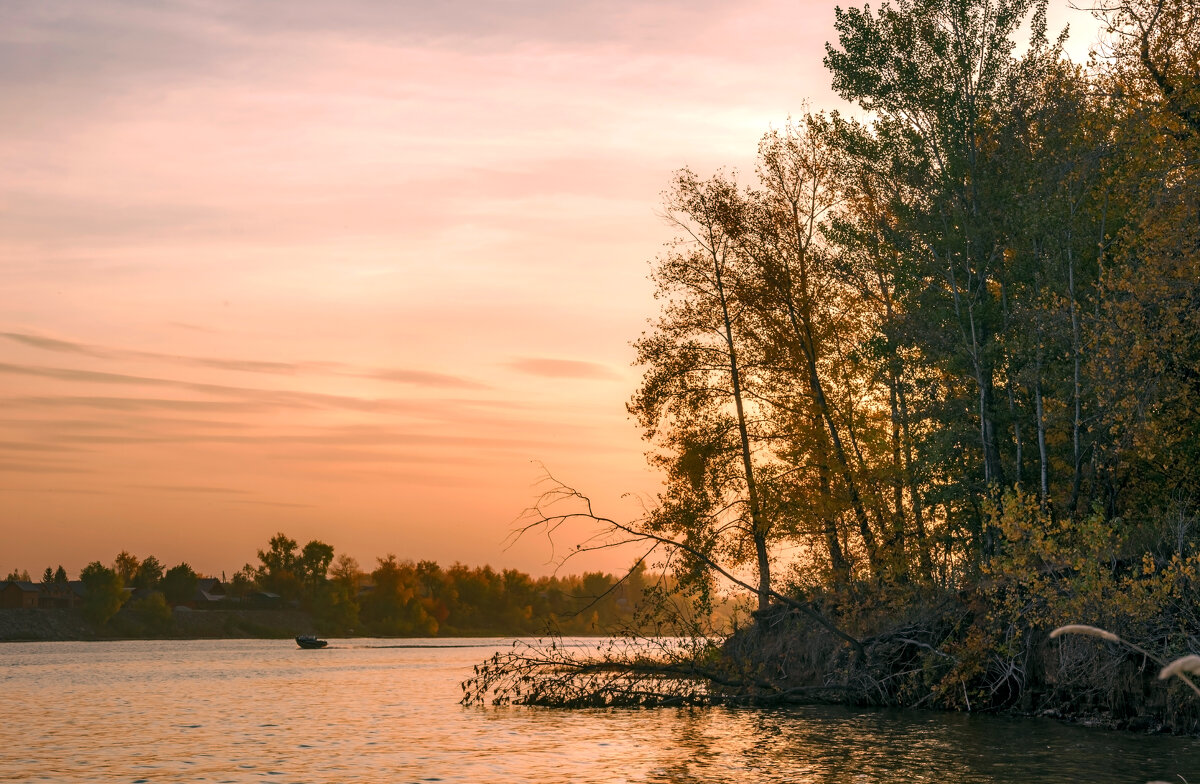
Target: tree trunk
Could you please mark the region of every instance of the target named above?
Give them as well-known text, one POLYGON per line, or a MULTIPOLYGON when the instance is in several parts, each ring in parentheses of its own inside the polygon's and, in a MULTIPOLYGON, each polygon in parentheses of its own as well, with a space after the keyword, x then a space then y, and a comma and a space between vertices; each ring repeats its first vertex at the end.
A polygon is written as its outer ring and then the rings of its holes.
POLYGON ((804 223, 801 219, 798 201, 792 200, 790 204, 793 249, 801 263, 800 276, 800 289, 804 304, 802 309, 796 302, 794 271, 786 258, 768 261, 780 265, 779 272, 783 283, 776 283, 775 287, 784 304, 794 339, 801 352, 811 396, 829 437, 836 463, 844 483, 873 574, 878 574, 880 565, 877 545, 848 455, 832 413, 817 367, 817 343, 812 322, 810 295, 807 284, 807 273, 803 265, 809 246, 804 223))
MULTIPOLYGON (((822 513, 823 531, 830 558, 831 567, 834 573, 844 580, 849 578, 850 569, 840 542, 836 519, 833 515, 822 513)), ((832 497, 828 460, 828 447, 823 426, 815 415, 812 423, 813 431, 818 434, 816 447, 819 484, 824 498, 832 497)))
POLYGON ((759 575, 757 598, 760 612, 769 607, 771 591, 770 561, 766 543, 768 526, 761 509, 755 477, 742 394, 740 374, 731 318, 724 286, 720 259, 713 253, 715 279, 722 312, 724 332, 728 353, 732 391, 735 404, 751 521, 751 531, 754 544, 759 575))
MULTIPOLYGON (((894 425, 899 424, 899 443, 903 445, 901 470, 904 483, 907 487, 911 506, 916 537, 916 546, 922 577, 928 582, 932 582, 932 566, 923 514, 923 506, 913 467, 914 462, 907 401, 903 385, 903 368, 900 357, 893 355, 888 363, 889 387, 894 425)), ((885 310, 885 319, 891 324, 895 316, 892 301, 892 294, 882 273, 877 271, 877 280, 885 310)))
POLYGON ((1041 508, 1046 508, 1049 496, 1048 489, 1048 465, 1044 414, 1040 373, 1041 365, 1039 358, 1038 367, 1038 376, 1035 383, 1035 407, 1037 419, 1037 428, 1039 452, 1040 474, 1039 496, 1041 508))
POLYGON ((1072 426, 1073 452, 1073 473, 1071 494, 1068 508, 1069 514, 1074 515, 1078 504, 1082 476, 1081 445, 1081 429, 1082 425, 1081 406, 1081 353, 1080 322, 1075 289, 1073 252, 1071 246, 1071 234, 1068 229, 1067 246, 1068 268, 1068 285, 1072 331, 1073 389, 1074 416, 1072 426))
POLYGON ((1010 414, 1013 420, 1013 426, 1015 445, 1015 480, 1019 488, 1023 475, 1023 445, 1019 414, 1016 408, 1012 381, 1010 377, 1006 384, 1006 389, 1010 414))
POLYGON ((896 387, 898 382, 890 367, 888 377, 890 415, 890 442, 893 468, 892 489, 894 511, 893 518, 893 547, 900 557, 900 562, 905 568, 907 564, 906 549, 906 523, 904 511, 904 475, 901 445, 899 407, 896 387))

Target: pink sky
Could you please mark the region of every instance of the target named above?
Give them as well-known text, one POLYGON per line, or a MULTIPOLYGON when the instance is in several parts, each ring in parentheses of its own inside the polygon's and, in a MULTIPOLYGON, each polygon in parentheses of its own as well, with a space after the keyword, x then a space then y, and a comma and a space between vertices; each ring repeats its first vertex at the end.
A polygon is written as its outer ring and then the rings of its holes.
MULTIPOLYGON (((658 482, 644 466, 644 446, 623 407, 639 378, 630 344, 654 312, 647 266, 670 233, 656 212, 672 169, 750 168, 759 136, 805 108, 841 108, 820 62, 833 31, 833 2, 563 2, 532 0, 428 3, 308 0, 180 0, 151 4, 114 0, 6 4, 0 14, 0 559, 0 571, 63 564, 71 572, 124 549, 217 574, 238 569, 277 531, 325 541, 369 567, 380 554, 551 571, 553 552, 543 539, 503 547, 514 520, 535 496, 540 462, 618 515, 637 511, 625 491, 652 496, 658 482)), ((1091 20, 1062 6, 1050 21, 1092 31, 1091 20)), ((621 568, 628 557, 611 555, 567 568, 621 568)), ((1076 33, 1076 56, 1091 41, 1076 33)))

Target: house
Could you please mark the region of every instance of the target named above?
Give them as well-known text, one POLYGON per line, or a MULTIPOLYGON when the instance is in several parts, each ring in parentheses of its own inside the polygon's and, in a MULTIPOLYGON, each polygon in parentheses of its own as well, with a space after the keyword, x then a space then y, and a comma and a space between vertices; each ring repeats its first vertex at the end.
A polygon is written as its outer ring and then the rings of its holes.
POLYGON ((32 582, 22 581, 6 581, 0 584, 0 608, 27 609, 36 609, 39 605, 39 600, 41 596, 41 586, 32 582))
POLYGON ((249 609, 277 609, 283 607, 283 601, 281 596, 276 593, 265 591, 255 591, 247 595, 243 600, 243 604, 249 609))
POLYGON ((39 609, 68 609, 82 605, 83 586, 82 581, 71 581, 66 583, 54 582, 39 584, 40 594, 38 605, 39 609))
POLYGON ((228 600, 226 588, 218 578, 203 577, 198 579, 192 599, 188 604, 194 608, 211 607, 228 600))

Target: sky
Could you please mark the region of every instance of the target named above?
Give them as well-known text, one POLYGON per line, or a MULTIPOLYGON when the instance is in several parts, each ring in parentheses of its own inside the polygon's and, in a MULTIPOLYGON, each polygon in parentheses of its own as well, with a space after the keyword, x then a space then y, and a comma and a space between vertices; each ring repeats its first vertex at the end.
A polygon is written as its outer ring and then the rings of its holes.
MULTIPOLYGON (((658 206, 672 171, 686 165, 705 175, 721 167, 751 171, 758 137, 808 108, 856 112, 832 94, 821 60, 833 32, 833 3, 813 0, 578 0, 445 0, 439 3, 371 0, 0 1, 0 572, 111 561, 121 549, 217 575, 235 571, 280 530, 301 542, 320 538, 369 568, 380 555, 551 572, 576 539, 509 538, 547 472, 592 496, 601 512, 634 517, 659 486, 625 406, 640 377, 631 346, 655 312, 648 265, 672 234, 658 206)), ((1090 18, 1056 5, 1051 26, 1071 22, 1076 57, 1089 45, 1090 18)), ((608 553, 564 567, 618 569, 631 555, 608 553)))

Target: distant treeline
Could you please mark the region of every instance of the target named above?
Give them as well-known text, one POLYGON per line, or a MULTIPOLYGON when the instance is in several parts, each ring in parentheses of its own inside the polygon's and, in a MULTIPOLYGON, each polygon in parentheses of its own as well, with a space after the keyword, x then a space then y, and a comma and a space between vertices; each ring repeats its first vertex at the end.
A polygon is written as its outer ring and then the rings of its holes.
MULTIPOLYGON (((557 630, 565 634, 590 634, 628 629, 653 631, 639 609, 670 595, 669 581, 638 566, 623 579, 598 571, 575 575, 534 577, 514 569, 496 570, 489 566, 471 567, 457 562, 445 569, 433 561, 400 560, 393 554, 378 559, 375 568, 366 572, 352 556, 336 554, 333 546, 315 539, 302 546, 281 532, 257 553, 258 564, 247 563, 227 581, 216 581, 217 598, 211 594, 214 581, 197 574, 186 562, 167 569, 153 554, 142 559, 123 550, 108 566, 96 560, 83 568, 81 608, 92 622, 104 625, 120 611, 141 621, 148 630, 168 631, 173 606, 216 609, 289 606, 307 610, 320 633, 392 636, 431 636, 440 634, 523 635, 557 630)), ((45 569, 40 582, 49 590, 69 585, 67 572, 61 567, 45 569)), ((10 581, 32 581, 29 572, 15 570, 6 577, 10 581)))

